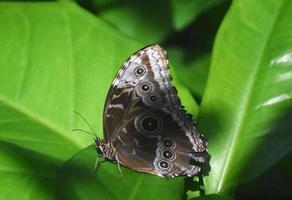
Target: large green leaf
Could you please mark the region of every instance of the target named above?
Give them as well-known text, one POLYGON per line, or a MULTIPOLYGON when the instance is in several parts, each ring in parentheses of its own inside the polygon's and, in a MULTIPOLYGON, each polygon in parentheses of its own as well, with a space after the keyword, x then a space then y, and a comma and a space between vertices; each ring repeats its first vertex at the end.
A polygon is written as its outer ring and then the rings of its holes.
POLYGON ((146 43, 156 43, 161 41, 172 31, 171 16, 171 11, 169 3, 166 3, 162 1, 151 0, 145 1, 128 0, 128 1, 111 4, 106 7, 100 11, 97 15, 98 16, 111 24, 115 27, 120 31, 133 38, 146 43))
MULTIPOLYGON (((102 114, 104 103, 108 89, 114 76, 124 60, 143 45, 129 39, 125 37, 109 26, 81 9, 74 4, 66 3, 0 3, 0 78, 0 152, 1 156, 0 169, 1 176, 0 199, 52 199, 56 181, 56 172, 63 162, 79 151, 93 142, 93 138, 83 134, 70 132, 74 128, 88 129, 87 125, 72 111, 77 110, 87 119, 98 135, 102 137, 102 114), (11 188, 14 183, 18 184, 11 188)), ((179 91, 183 89, 182 96, 183 102, 189 106, 198 108, 187 91, 178 86, 179 91)), ((110 181, 105 173, 102 180, 110 181)), ((95 158, 91 155, 90 159, 94 162, 95 158)), ((156 189, 152 193, 160 193, 156 189)), ((176 183, 179 188, 182 183, 176 183)), ((93 153, 88 151, 89 156, 93 153)))
POLYGON ((2 199, 53 199, 54 195, 55 185, 55 180, 56 174, 61 163, 61 161, 53 158, 54 155, 50 156, 20 147, 16 145, 5 142, 0 141, 0 174, 1 178, 0 197, 2 199))
POLYGON ((241 183, 257 176, 291 150, 292 146, 291 124, 292 86, 292 20, 292 2, 288 0, 269 0, 264 2, 259 0, 235 0, 232 5, 218 33, 214 49, 209 77, 199 116, 199 126, 209 139, 209 151, 211 155, 211 171, 206 180, 205 187, 208 193, 226 192, 241 183))
MULTIPOLYGON (((94 5, 92 10, 95 10, 97 15, 114 26, 120 31, 128 35, 137 40, 149 43, 157 42, 161 42, 172 36, 175 30, 181 30, 192 22, 201 14, 207 10, 223 2, 225 0, 210 0, 206 1, 202 0, 182 0, 160 1, 155 0, 141 1, 137 0, 117 1, 105 1, 89 0, 90 5, 94 5)), ((83 6, 89 5, 80 0, 80 4, 86 4, 83 6)))
POLYGON ((270 199, 289 199, 292 197, 291 184, 292 171, 291 168, 292 167, 291 163, 292 159, 291 160, 292 152, 285 156, 279 161, 264 173, 252 180, 240 185, 241 186, 237 187, 234 193, 234 199, 248 199, 252 196, 255 199, 262 199, 267 196, 270 199), (286 166, 287 163, 290 166, 286 166))
POLYGON ((180 50, 182 49, 171 48, 169 54, 169 55, 174 57, 175 58, 173 62, 177 76, 178 79, 191 91, 193 95, 197 97, 202 98, 205 87, 207 80, 209 69, 211 57, 212 56, 208 53, 207 53, 189 62, 184 61, 183 54, 184 53, 180 50))
POLYGON ((202 196, 200 197, 192 198, 189 200, 232 200, 232 198, 230 197, 225 196, 217 194, 210 194, 208 195, 202 196))
POLYGON ((122 59, 141 46, 120 36, 101 22, 72 4, 57 3, 53 4, 24 4, 2 3, 0 9, 1 39, 0 60, 1 72, 0 97, 2 109, 1 116, 3 120, 1 124, 1 140, 9 142, 61 158, 67 158, 77 151, 91 142, 88 137, 71 133, 72 127, 80 127, 81 119, 71 113, 76 110, 86 115, 93 127, 102 135, 100 124, 101 115, 97 114, 102 112, 105 96, 111 81, 117 69, 122 63, 122 59))
POLYGON ((193 21, 198 15, 202 13, 206 10, 220 3, 225 0, 207 0, 209 1, 201 0, 170 0, 173 12, 172 17, 174 27, 178 30, 182 29, 183 28, 193 21))

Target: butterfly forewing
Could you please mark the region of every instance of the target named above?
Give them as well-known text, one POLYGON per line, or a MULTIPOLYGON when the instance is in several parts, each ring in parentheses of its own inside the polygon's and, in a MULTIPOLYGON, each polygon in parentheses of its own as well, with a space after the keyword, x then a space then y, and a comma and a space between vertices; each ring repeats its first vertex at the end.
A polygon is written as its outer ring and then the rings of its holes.
POLYGON ((175 89, 171 82, 171 77, 168 70, 168 60, 165 52, 159 45, 151 45, 140 50, 129 58, 122 66, 116 76, 109 91, 106 102, 104 112, 104 124, 105 142, 109 144, 114 150, 116 158, 122 165, 138 171, 169 177, 184 175, 192 176, 197 174, 200 170, 199 164, 193 164, 192 160, 203 163, 208 155, 206 151, 206 145, 203 139, 197 132, 191 118, 186 114, 181 105, 175 89))

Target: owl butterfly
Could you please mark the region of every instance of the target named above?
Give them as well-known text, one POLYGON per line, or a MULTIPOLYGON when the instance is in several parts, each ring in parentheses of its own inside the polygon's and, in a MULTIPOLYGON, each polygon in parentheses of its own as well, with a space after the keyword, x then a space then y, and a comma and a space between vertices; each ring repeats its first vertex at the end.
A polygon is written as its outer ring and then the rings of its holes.
POLYGON ((117 163, 137 171, 158 175, 164 177, 171 177, 183 175, 192 176, 197 175, 208 158, 208 154, 206 150, 206 142, 203 137, 198 133, 190 115, 186 114, 181 104, 175 88, 171 82, 171 77, 168 68, 168 61, 166 53, 159 45, 150 45, 140 50, 131 56, 121 67, 113 81, 108 93, 105 104, 103 120, 104 132, 104 139, 95 138, 95 144, 97 149, 106 158, 117 163))

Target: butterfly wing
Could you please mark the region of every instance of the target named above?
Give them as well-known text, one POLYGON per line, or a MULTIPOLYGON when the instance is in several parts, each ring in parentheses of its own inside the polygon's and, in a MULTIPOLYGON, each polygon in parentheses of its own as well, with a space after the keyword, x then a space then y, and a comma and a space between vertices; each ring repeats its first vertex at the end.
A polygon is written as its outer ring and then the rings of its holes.
POLYGON ((109 91, 106 102, 104 112, 104 125, 105 141, 111 144, 115 149, 117 153, 117 159, 123 165, 135 170, 168 177, 183 175, 194 176, 200 171, 200 163, 204 163, 208 155, 206 151, 206 144, 201 135, 197 133, 196 129, 192 120, 185 112, 182 107, 175 88, 171 83, 171 77, 168 70, 168 60, 165 52, 159 45, 151 45, 140 50, 129 58, 123 65, 116 76, 109 91))

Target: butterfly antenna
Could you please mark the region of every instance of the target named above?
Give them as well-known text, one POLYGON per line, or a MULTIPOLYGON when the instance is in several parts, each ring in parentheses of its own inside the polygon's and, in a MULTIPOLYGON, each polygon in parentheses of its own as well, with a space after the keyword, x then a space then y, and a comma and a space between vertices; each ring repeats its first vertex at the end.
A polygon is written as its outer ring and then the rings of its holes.
POLYGON ((74 129, 71 131, 81 131, 87 133, 88 133, 95 136, 97 139, 97 135, 93 128, 92 128, 87 120, 78 112, 74 110, 75 115, 76 114, 85 122, 92 132, 93 133, 89 132, 79 129, 74 129))
POLYGON ((81 129, 74 129, 72 130, 73 132, 78 131, 89 134, 95 137, 96 137, 96 134, 95 134, 91 132, 86 131, 81 129))

